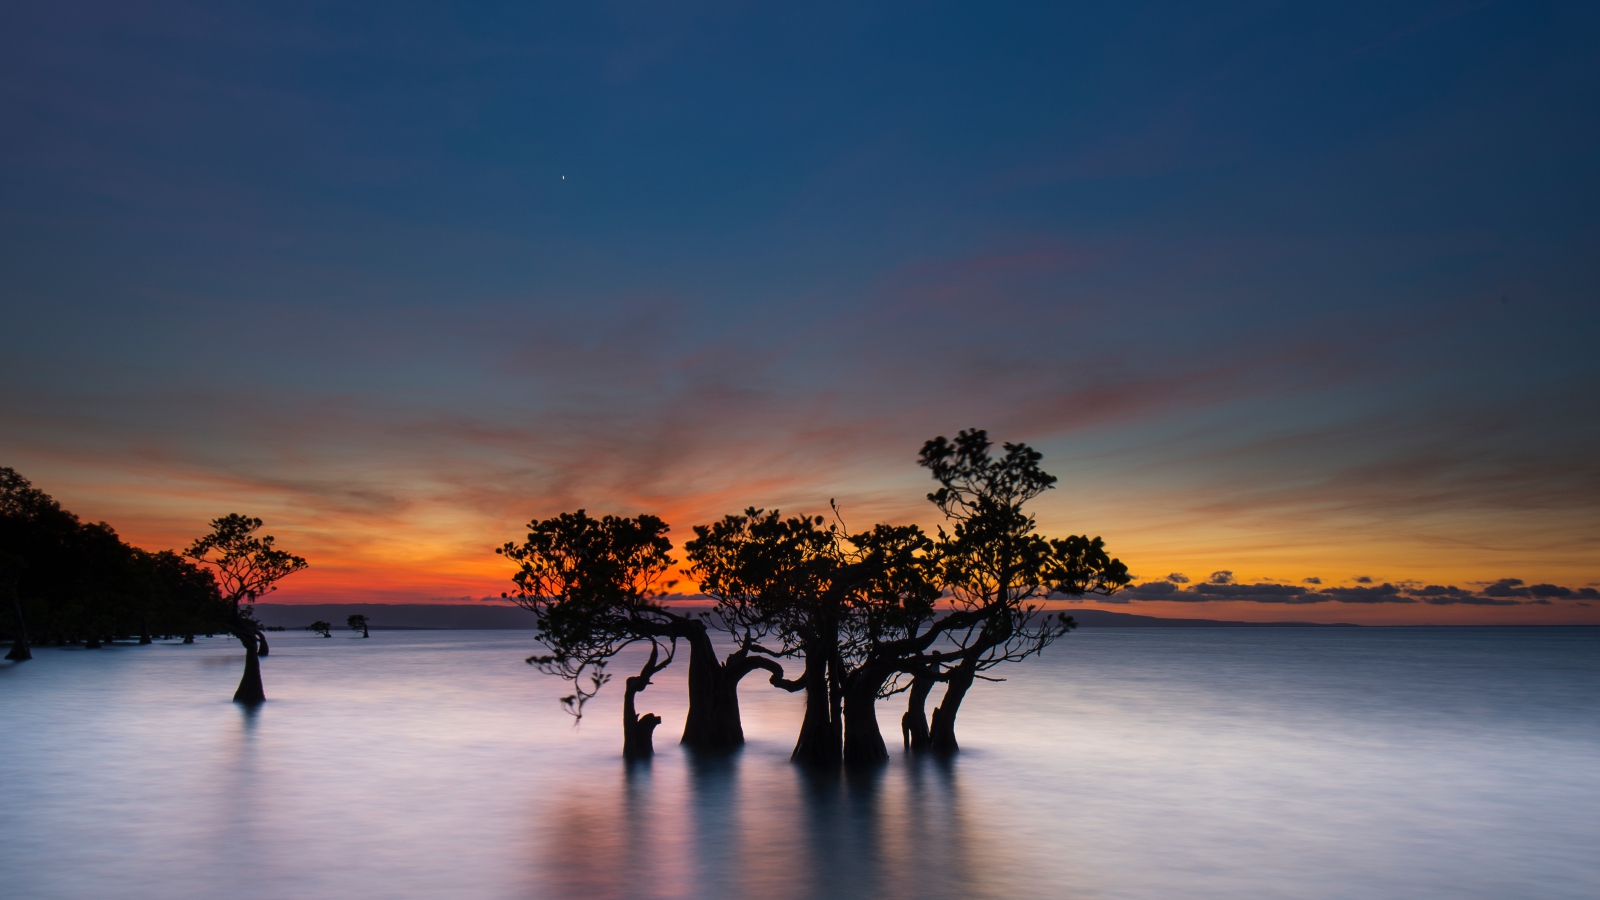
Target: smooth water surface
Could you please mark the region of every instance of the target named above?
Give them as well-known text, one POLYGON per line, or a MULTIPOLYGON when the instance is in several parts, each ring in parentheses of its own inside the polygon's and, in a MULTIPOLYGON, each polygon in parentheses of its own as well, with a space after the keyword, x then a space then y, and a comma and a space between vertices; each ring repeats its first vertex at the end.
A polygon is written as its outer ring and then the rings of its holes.
POLYGON ((787 763, 801 702, 750 677, 742 693, 749 746, 734 758, 691 759, 675 744, 683 713, 682 660, 639 699, 664 718, 653 763, 629 768, 620 761, 620 684, 608 685, 577 730, 556 701, 565 687, 521 662, 534 649, 526 632, 374 632, 371 639, 280 633, 263 668, 270 702, 253 713, 229 703, 243 655, 232 639, 99 649, 39 648, 33 662, 0 665, 0 879, 8 896, 38 898, 852 898, 1596 898, 1600 882, 1600 629, 1085 629, 970 695, 958 726, 965 751, 952 766, 903 758, 897 739, 900 697, 878 707, 895 759, 876 774, 815 779, 787 763))

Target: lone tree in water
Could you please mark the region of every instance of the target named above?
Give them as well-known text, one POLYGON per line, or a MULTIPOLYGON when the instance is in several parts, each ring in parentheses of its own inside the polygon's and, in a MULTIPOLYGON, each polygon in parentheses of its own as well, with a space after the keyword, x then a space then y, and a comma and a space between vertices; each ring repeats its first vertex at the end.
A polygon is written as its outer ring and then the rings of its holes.
POLYGON ((1052 487, 1057 479, 1039 468, 1040 454, 1026 445, 1006 443, 1002 457, 993 458, 985 431, 967 429, 952 442, 941 436, 924 444, 918 463, 929 470, 941 488, 927 496, 953 524, 950 533, 941 529, 937 555, 940 579, 949 594, 952 611, 943 630, 949 638, 944 646, 906 665, 912 702, 902 723, 909 747, 951 754, 958 750, 954 727, 959 706, 976 678, 1000 663, 1018 661, 1039 652, 1076 625, 1069 615, 1045 612, 1041 602, 1052 596, 1082 596, 1087 593, 1111 594, 1130 582, 1126 566, 1106 553, 1101 539, 1076 536, 1052 541, 1037 533, 1033 516, 1022 509, 1026 503, 1052 487), (934 681, 947 685, 930 727, 922 706, 934 681))
POLYGON ((331 638, 331 623, 323 620, 317 620, 306 626, 306 630, 320 634, 323 638, 331 638))
POLYGON ((347 617, 347 625, 352 630, 361 632, 361 637, 366 638, 370 638, 369 629, 369 623, 367 617, 362 614, 354 614, 347 617))
POLYGON ((263 702, 265 698, 260 671, 259 657, 268 655, 269 649, 261 623, 253 617, 253 604, 259 597, 276 590, 278 581, 307 567, 306 560, 274 547, 274 537, 256 534, 263 525, 262 519, 230 514, 211 522, 212 532, 196 540, 183 554, 187 557, 212 568, 223 597, 232 606, 226 629, 244 645, 246 652, 245 670, 233 699, 237 702, 251 704, 263 702))

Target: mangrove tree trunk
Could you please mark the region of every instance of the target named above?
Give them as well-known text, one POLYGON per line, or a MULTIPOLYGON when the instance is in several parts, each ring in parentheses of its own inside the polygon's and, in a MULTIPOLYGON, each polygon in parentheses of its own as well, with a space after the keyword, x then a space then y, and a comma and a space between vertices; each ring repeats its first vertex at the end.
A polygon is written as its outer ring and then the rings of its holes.
POLYGON ((841 759, 841 738, 833 710, 834 699, 830 681, 831 644, 818 641, 805 648, 805 668, 802 678, 806 693, 805 715, 799 737, 791 758, 795 762, 818 768, 836 767, 841 759))
POLYGON ((264 702, 265 697, 260 670, 259 658, 267 653, 266 641, 260 633, 252 630, 242 629, 234 633, 246 649, 246 662, 242 677, 233 699, 234 703, 257 704, 264 702))

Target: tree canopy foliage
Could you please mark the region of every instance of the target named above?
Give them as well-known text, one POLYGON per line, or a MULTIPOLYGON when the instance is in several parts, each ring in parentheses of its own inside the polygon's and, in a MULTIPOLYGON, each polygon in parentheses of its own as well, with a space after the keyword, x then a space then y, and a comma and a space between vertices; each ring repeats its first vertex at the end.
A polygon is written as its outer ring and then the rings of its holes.
MULTIPOLYGON (((688 675, 689 703, 681 742, 698 750, 726 750, 744 742, 737 697, 737 685, 750 671, 768 670, 771 683, 797 688, 783 679, 782 665, 744 645, 719 658, 708 629, 709 616, 686 615, 667 608, 662 601, 673 582, 666 578, 674 565, 667 525, 655 516, 592 518, 581 510, 530 523, 526 541, 504 545, 496 551, 517 563, 516 592, 504 595, 540 616, 538 638, 551 652, 527 661, 574 683, 574 693, 563 699, 570 712, 581 717, 583 704, 610 680, 604 666, 629 645, 650 643, 652 656, 636 678, 629 678, 624 708, 631 711, 631 699, 665 663, 657 663, 663 643, 687 642, 690 650, 688 675)), ((625 746, 649 746, 633 730, 637 722, 625 712, 625 746)))
POLYGON ((0 632, 15 640, 25 631, 35 643, 99 643, 109 639, 174 635, 191 636, 226 630, 229 611, 210 572, 169 551, 151 552, 126 544, 107 523, 85 523, 13 469, 0 466, 0 549, 9 559, 0 575, 0 590, 11 591, 15 615, 0 615, 0 632))
POLYGON ((528 658, 528 662, 577 684, 576 692, 562 700, 575 717, 581 718, 583 703, 609 679, 604 670, 611 658, 631 643, 649 639, 658 628, 665 578, 674 563, 667 525, 654 515, 631 518, 609 516, 596 520, 582 510, 531 523, 524 544, 507 543, 496 551, 520 565, 513 579, 519 590, 505 596, 539 616, 537 637, 552 653, 528 658), (593 686, 586 692, 580 682, 586 674, 593 686))
POLYGON ((939 581, 946 591, 955 625, 945 629, 946 645, 923 665, 909 667, 911 704, 903 723, 910 745, 947 753, 958 750, 954 729, 956 714, 975 678, 1002 663, 1017 662, 1039 652, 1076 626, 1065 612, 1045 612, 1042 602, 1051 597, 1080 597, 1088 593, 1110 594, 1130 582, 1126 566, 1106 553, 1101 539, 1076 536, 1052 540, 1038 533, 1035 518, 1023 506, 1055 486, 1057 479, 1040 468, 1041 454, 1024 444, 1007 442, 997 457, 984 430, 961 431, 953 441, 941 436, 925 443, 918 460, 940 486, 927 497, 946 517, 949 532, 941 525, 936 555, 939 581), (922 703, 933 680, 947 685, 930 727, 925 722, 922 703))
POLYGON ((265 594, 276 590, 278 581, 309 566, 305 559, 276 548, 274 536, 256 534, 264 525, 263 520, 234 513, 212 520, 212 532, 195 540, 183 553, 186 557, 211 566, 223 597, 246 616, 250 612, 246 607, 265 594))
POLYGON ((581 720, 584 704, 609 681, 608 662, 625 648, 640 641, 651 644, 650 658, 639 675, 628 679, 625 703, 625 749, 630 757, 648 756, 651 751, 650 732, 661 719, 653 715, 639 716, 633 710, 634 696, 650 684, 650 678, 672 661, 658 664, 661 640, 667 639, 675 650, 681 620, 658 603, 673 582, 665 579, 676 561, 671 557, 667 523, 654 516, 592 518, 582 510, 531 523, 524 543, 508 542, 496 551, 520 566, 513 578, 518 591, 503 595, 538 615, 537 639, 552 652, 530 657, 526 662, 574 683, 574 692, 561 700, 572 716, 581 720))
MULTIPOLYGON (((741 676, 757 668, 768 670, 772 685, 806 694, 805 710, 792 758, 806 764, 873 763, 888 757, 875 715, 875 701, 905 691, 910 699, 901 726, 910 749, 956 752, 954 719, 971 685, 997 667, 1036 655, 1074 627, 1073 618, 1045 601, 1114 592, 1129 583, 1126 567, 1107 553, 1100 537, 1042 535, 1026 506, 1058 481, 1040 468, 1041 454, 1024 444, 1005 444, 997 455, 983 430, 969 430, 926 442, 918 459, 939 485, 927 497, 946 518, 934 538, 914 525, 878 525, 852 533, 835 507, 833 519, 754 508, 696 527, 684 548, 688 575, 712 603, 696 620, 664 606, 672 565, 666 525, 654 516, 590 518, 582 511, 532 523, 524 545, 508 544, 497 551, 519 562, 517 602, 539 615, 539 637, 553 653, 528 660, 579 685, 564 701, 575 713, 606 684, 605 664, 628 644, 649 640, 652 653, 638 684, 668 664, 658 661, 660 639, 692 636, 688 744, 696 715, 714 706, 724 746, 742 740, 736 690, 741 676), (707 628, 721 632, 732 652, 718 661, 710 651, 707 628), (923 707, 938 684, 946 687, 930 725, 923 707), (804 667, 797 678, 785 679, 782 666, 795 660, 804 667)), ((625 700, 625 728, 634 721, 631 688, 625 700)))
MULTIPOLYGON (((233 513, 211 521, 212 531, 194 541, 184 552, 185 556, 210 568, 229 607, 226 629, 242 642, 246 650, 246 666, 234 698, 236 702, 255 704, 266 700, 259 669, 259 657, 268 655, 270 649, 262 625, 253 615, 253 603, 258 597, 276 590, 278 581, 308 567, 306 559, 276 548, 274 536, 257 534, 264 524, 261 519, 233 513)), ((327 637, 327 622, 323 624, 322 633, 327 637)))

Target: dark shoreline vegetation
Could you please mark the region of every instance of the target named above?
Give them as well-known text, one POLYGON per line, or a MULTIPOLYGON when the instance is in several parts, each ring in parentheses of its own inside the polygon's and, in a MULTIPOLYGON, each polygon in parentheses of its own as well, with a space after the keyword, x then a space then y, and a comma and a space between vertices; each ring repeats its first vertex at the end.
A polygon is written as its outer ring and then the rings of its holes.
POLYGON ((108 523, 85 523, 9 467, 0 467, 0 587, 13 610, 12 623, 0 633, 13 642, 7 660, 31 660, 31 644, 80 644, 86 649, 98 649, 108 642, 137 635, 140 644, 151 644, 156 636, 192 643, 196 635, 230 634, 247 650, 245 667, 233 700, 248 705, 265 701, 259 661, 270 653, 265 626, 252 615, 255 599, 276 589, 277 581, 308 566, 304 559, 274 548, 274 537, 258 534, 263 520, 232 514, 211 521, 212 531, 196 540, 180 554, 169 550, 152 553, 124 543, 108 523))

